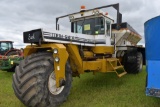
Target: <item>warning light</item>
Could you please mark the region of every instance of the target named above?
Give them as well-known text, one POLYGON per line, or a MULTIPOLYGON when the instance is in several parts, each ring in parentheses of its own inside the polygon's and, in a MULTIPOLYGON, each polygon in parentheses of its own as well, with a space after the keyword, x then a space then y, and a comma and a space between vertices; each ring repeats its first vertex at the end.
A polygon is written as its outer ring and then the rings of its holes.
POLYGON ((86 7, 83 5, 81 6, 81 10, 85 10, 86 7))
POLYGON ((81 7, 81 12, 84 12, 86 8, 83 4, 81 7))

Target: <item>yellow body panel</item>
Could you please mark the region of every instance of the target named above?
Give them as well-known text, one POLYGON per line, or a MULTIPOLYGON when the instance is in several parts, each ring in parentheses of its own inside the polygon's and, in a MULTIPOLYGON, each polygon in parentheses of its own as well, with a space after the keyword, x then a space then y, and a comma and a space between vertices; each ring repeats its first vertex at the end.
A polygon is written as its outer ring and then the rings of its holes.
POLYGON ((114 52, 114 47, 112 46, 94 46, 96 47, 92 47, 92 51, 97 54, 113 54, 114 52))
POLYGON ((33 52, 34 54, 37 50, 38 49, 34 47, 36 47, 36 45, 31 45, 33 46, 29 45, 28 46, 27 45, 25 49, 24 47, 24 58, 32 54, 33 52))
POLYGON ((59 62, 55 62, 54 60, 54 68, 56 76, 56 83, 57 81, 56 86, 59 87, 59 81, 62 79, 66 80, 65 79, 65 67, 68 57, 69 56, 67 50, 66 52, 66 47, 62 44, 57 44, 55 45, 58 50, 58 54, 54 54, 53 57, 56 58, 54 57, 59 57, 60 61, 59 62))
POLYGON ((102 65, 102 62, 100 61, 83 61, 83 70, 92 70, 90 71, 95 70, 93 71, 97 70, 97 71, 101 69, 102 65))
MULTIPOLYGON (((97 61, 101 61, 102 65, 101 64, 102 68, 97 72, 104 72, 102 73, 113 71, 113 69, 109 62, 108 63, 107 59, 97 59, 97 61)), ((117 66, 117 62, 113 62, 111 63, 115 66, 117 66)))
POLYGON ((90 51, 83 51, 85 59, 86 58, 92 58, 94 55, 94 53, 90 51))
POLYGON ((72 44, 66 46, 66 47, 69 54, 69 59, 71 67, 73 72, 78 72, 80 74, 84 73, 84 71, 82 65, 82 59, 79 53, 78 46, 76 45, 70 45, 72 44))

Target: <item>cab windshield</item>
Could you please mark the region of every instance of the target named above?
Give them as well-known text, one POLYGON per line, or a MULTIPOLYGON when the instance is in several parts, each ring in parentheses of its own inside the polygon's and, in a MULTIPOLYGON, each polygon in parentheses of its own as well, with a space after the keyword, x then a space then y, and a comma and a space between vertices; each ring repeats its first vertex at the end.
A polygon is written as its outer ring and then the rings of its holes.
POLYGON ((85 19, 74 22, 74 32, 77 33, 85 34, 92 35, 104 34, 105 32, 104 18, 102 17, 96 17, 98 18, 85 19))
POLYGON ((5 53, 13 48, 12 42, 0 42, 0 55, 4 55, 5 53))

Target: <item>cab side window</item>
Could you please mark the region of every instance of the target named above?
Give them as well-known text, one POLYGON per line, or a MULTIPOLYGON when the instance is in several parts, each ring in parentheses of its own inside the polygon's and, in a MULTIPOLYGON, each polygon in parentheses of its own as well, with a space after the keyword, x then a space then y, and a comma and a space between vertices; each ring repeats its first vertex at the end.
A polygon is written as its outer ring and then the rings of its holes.
POLYGON ((108 21, 106 21, 106 35, 109 36, 111 35, 111 23, 108 21))

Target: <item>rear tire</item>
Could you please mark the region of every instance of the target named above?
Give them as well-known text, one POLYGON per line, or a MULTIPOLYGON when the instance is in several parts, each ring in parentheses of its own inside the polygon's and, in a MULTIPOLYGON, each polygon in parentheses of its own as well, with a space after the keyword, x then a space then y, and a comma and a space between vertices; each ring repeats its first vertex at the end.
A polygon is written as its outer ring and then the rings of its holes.
POLYGON ((143 67, 143 57, 141 52, 129 52, 131 53, 126 53, 124 54, 122 63, 124 66, 124 68, 128 74, 129 73, 135 74, 141 72, 143 67))
POLYGON ((66 99, 69 94, 71 87, 72 78, 71 71, 70 67, 68 63, 66 65, 66 70, 65 74, 66 78, 64 88, 59 93, 55 95, 50 92, 49 87, 49 80, 51 73, 52 75, 54 74, 53 60, 52 53, 45 52, 41 53, 32 54, 20 62, 19 66, 17 66, 14 74, 13 75, 13 87, 15 94, 21 102, 23 102, 26 106, 37 107, 53 107, 57 106, 66 100, 66 99))

